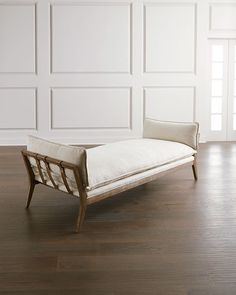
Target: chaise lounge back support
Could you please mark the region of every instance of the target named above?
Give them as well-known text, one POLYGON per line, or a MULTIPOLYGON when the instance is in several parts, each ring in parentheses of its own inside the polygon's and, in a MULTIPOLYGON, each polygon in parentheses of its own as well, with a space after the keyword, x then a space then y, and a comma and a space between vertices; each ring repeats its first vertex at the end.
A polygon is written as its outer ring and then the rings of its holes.
MULTIPOLYGON (((153 180, 163 175, 166 171, 153 174, 142 177, 122 185, 114 187, 109 187, 94 194, 90 190, 88 178, 87 159, 87 153, 85 148, 58 144, 47 141, 30 135, 27 150, 22 150, 22 154, 27 171, 29 180, 29 190, 26 208, 28 208, 30 204, 34 190, 36 184, 42 184, 67 193, 80 198, 80 203, 79 214, 77 222, 76 231, 79 231, 83 223, 87 206, 88 205, 103 199, 124 191, 153 180)), ((143 137, 167 141, 171 141, 181 143, 193 149, 193 160, 183 163, 182 166, 191 164, 195 180, 197 180, 197 175, 196 158, 198 146, 198 133, 199 127, 198 123, 186 123, 166 122, 146 119, 144 123, 143 137)), ((167 169, 172 171, 176 168, 167 169)))

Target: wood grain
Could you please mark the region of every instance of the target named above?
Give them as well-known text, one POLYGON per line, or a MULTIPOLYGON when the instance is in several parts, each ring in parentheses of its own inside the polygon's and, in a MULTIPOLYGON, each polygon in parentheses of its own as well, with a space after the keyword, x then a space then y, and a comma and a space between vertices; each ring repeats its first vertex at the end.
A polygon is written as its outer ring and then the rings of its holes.
POLYGON ((29 210, 24 209, 27 192, 27 176, 20 153, 21 147, 0 147, 0 294, 21 295, 61 294, 102 295, 160 295, 212 295, 236 295, 236 145, 232 143, 210 143, 200 145, 198 160, 199 180, 195 182, 189 167, 183 169, 152 182, 89 206, 87 210, 87 217, 80 235, 73 234, 73 225, 76 221, 79 200, 70 197, 66 194, 43 186, 35 187, 34 197, 29 210))

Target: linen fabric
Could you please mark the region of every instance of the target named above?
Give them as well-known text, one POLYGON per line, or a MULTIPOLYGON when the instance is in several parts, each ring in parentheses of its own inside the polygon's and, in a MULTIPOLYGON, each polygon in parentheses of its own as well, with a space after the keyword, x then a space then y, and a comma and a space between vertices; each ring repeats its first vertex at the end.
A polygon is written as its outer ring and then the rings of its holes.
POLYGON ((143 133, 143 137, 146 138, 153 138, 172 141, 179 142, 187 145, 191 147, 196 150, 197 149, 198 141, 198 136, 199 124, 194 122, 195 123, 183 123, 175 122, 161 121, 150 119, 145 119, 144 124, 143 133))
MULTIPOLYGON (((195 157, 191 156, 180 160, 175 161, 165 165, 151 169, 148 170, 119 180, 115 181, 103 186, 101 186, 93 190, 88 190, 87 193, 88 198, 92 198, 97 196, 98 195, 108 192, 130 184, 136 181, 140 181, 144 178, 155 175, 162 172, 168 171, 168 170, 193 161, 195 157)), ((79 197, 79 192, 77 186, 75 182, 68 179, 68 182, 73 193, 73 195, 79 197)), ((64 192, 68 192, 66 188, 59 178, 57 184, 58 182, 58 189, 64 192)), ((47 174, 45 174, 45 178, 47 181, 47 185, 53 187, 53 185, 50 180, 47 176, 47 174)), ((41 179, 39 174, 36 170, 36 172, 35 176, 36 180, 41 181, 41 179)))
MULTIPOLYGON (((27 150, 59 160, 71 163, 77 165, 84 184, 86 187, 88 184, 87 172, 86 165, 86 148, 80 147, 65 145, 48 141, 48 140, 43 139, 33 136, 28 136, 27 150)), ((51 164, 50 166, 53 172, 60 174, 59 168, 55 165, 51 164)), ((67 170, 66 172, 69 178, 73 179, 73 171, 67 170)), ((31 164, 36 168, 36 164, 34 159, 30 159, 31 164)), ((41 161, 42 168, 46 170, 45 164, 41 161)))
POLYGON ((186 145, 181 143, 163 140, 142 138, 140 139, 132 139, 113 143, 93 148, 87 150, 87 162, 88 180, 89 190, 91 190, 117 180, 160 166, 191 156, 196 153, 196 150, 186 145))
POLYGON ((108 184, 94 189, 87 192, 88 198, 96 197, 96 196, 119 188, 130 184, 136 181, 139 181, 147 177, 153 176, 163 172, 168 171, 168 170, 188 163, 193 161, 194 157, 192 156, 179 160, 151 169, 145 171, 141 173, 135 174, 125 178, 112 182, 108 184))
MULTIPOLYGON (((178 142, 146 138, 134 139, 126 140, 100 146, 85 150, 84 148, 64 145, 53 143, 30 135, 28 142, 27 150, 77 165, 87 187, 87 191, 91 191, 98 188, 128 177, 139 174, 143 172, 175 162, 190 157, 196 153, 196 150, 187 145, 178 142)), ((60 171, 56 165, 50 164, 52 171, 58 185, 63 187, 63 182, 60 176, 60 171)), ((76 189, 74 174, 70 171, 66 171, 68 183, 76 189)), ((31 163, 33 167, 35 175, 39 173, 35 162, 31 158, 31 163)), ((47 172, 43 162, 41 162, 45 178, 47 178, 47 172)))

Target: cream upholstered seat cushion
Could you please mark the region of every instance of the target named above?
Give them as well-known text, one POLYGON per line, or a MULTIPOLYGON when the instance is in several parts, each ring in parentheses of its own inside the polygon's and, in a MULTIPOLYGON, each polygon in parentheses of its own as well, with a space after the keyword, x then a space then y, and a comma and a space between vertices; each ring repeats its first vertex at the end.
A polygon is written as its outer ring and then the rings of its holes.
MULTIPOLYGON (((96 196, 116 189, 130 184, 137 181, 141 181, 143 179, 147 177, 153 176, 163 172, 168 171, 168 170, 193 161, 195 157, 191 156, 186 158, 185 158, 160 166, 144 171, 145 172, 135 174, 110 183, 106 185, 96 188, 87 192, 88 198, 91 198, 96 196)), ((66 190, 66 188, 63 189, 66 190)))
MULTIPOLYGON (((184 144, 176 142, 161 140, 145 138, 125 140, 93 148, 86 150, 82 148, 69 146, 50 142, 30 135, 27 148, 30 151, 68 162, 78 165, 81 174, 87 187, 87 190, 90 191, 108 184, 151 169, 190 157, 197 152, 192 148, 184 144)), ((63 182, 60 178, 60 172, 57 166, 51 164, 51 168, 59 185, 63 185, 63 182)), ((72 187, 76 187, 75 180, 71 171, 66 171, 67 177, 72 187)), ((38 174, 36 164, 32 162, 34 168, 35 174, 38 174)), ((45 171, 44 162, 41 162, 42 167, 45 171)), ((47 178, 47 174, 44 170, 45 174, 45 178, 47 178)), ((41 177, 37 175, 39 182, 41 177)), ((50 183, 49 179, 46 180, 50 183)))
MULTIPOLYGON (((110 191, 124 186, 132 183, 136 181, 139 181, 146 177, 149 177, 176 167, 193 161, 193 156, 185 158, 170 163, 165 165, 159 166, 152 169, 147 170, 141 173, 138 173, 109 183, 103 186, 99 186, 99 187, 92 190, 87 191, 87 194, 88 198, 92 198, 96 196, 110 191)), ((75 182, 69 179, 67 179, 68 182, 73 193, 73 195, 79 197, 79 193, 78 188, 75 182)), ((57 184, 58 184, 58 189, 62 191, 67 192, 67 190, 64 184, 63 184, 59 175, 55 175, 55 179, 57 184)), ((45 172, 45 178, 47 181, 47 185, 53 187, 53 185, 48 177, 48 176, 45 172)), ((35 176, 36 180, 41 181, 40 175, 39 174, 37 170, 35 176)))
POLYGON ((93 148, 87 150, 87 163, 88 179, 89 191, 112 182, 159 166, 192 156, 196 151, 187 145, 175 142, 155 139, 142 138, 140 139, 134 139, 123 141, 113 143, 93 148))

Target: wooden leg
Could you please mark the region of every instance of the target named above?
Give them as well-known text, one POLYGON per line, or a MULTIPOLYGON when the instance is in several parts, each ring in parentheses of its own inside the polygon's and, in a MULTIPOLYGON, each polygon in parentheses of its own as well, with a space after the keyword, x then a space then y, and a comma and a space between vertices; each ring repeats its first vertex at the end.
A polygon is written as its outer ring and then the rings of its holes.
POLYGON ((87 206, 86 202, 85 202, 81 200, 80 201, 79 216, 78 215, 76 230, 77 234, 79 232, 82 226, 85 216, 87 206))
POLYGON ((192 166, 192 169, 195 181, 199 180, 198 179, 198 175, 197 168, 196 160, 194 160, 194 162, 192 166))
POLYGON ((31 201, 35 186, 35 183, 31 182, 30 185, 28 196, 26 207, 27 208, 29 208, 31 201))

